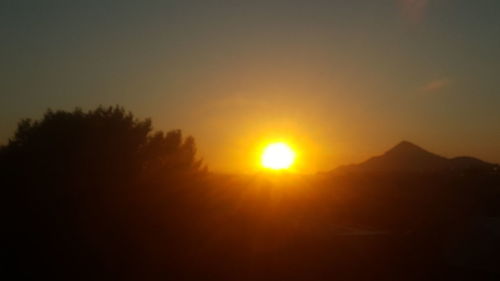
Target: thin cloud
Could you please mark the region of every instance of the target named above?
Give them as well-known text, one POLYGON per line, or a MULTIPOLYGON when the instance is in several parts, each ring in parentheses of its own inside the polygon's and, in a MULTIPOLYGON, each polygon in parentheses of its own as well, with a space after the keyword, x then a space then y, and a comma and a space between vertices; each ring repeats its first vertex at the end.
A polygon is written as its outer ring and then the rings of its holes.
POLYGON ((429 5, 430 0, 396 0, 399 7, 404 18, 412 23, 418 24, 422 22, 425 17, 426 12, 429 5))
POLYGON ((446 78, 443 78, 435 80, 429 82, 422 87, 422 90, 425 92, 434 92, 439 91, 450 86, 452 82, 450 79, 446 78))

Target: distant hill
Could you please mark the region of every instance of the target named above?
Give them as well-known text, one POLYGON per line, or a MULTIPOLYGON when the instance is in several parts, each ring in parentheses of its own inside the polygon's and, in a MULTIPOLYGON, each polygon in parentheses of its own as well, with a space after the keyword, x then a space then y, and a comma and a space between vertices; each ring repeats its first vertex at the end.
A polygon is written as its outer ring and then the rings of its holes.
POLYGON ((478 159, 470 157, 466 157, 446 158, 427 151, 420 147, 408 141, 402 141, 390 150, 379 156, 373 157, 362 163, 338 167, 335 171, 381 172, 429 172, 452 171, 479 170, 489 170, 493 171, 498 170, 498 165, 488 163, 478 159))

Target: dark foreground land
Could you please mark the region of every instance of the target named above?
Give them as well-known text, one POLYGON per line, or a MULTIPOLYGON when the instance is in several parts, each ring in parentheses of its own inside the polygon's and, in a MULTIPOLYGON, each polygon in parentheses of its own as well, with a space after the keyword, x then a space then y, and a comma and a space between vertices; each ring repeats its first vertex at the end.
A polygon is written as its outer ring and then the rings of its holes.
POLYGON ((1 272, 9 280, 360 280, 500 280, 500 174, 497 166, 467 158, 449 161, 431 156, 411 144, 403 143, 384 155, 359 166, 345 167, 329 173, 307 176, 272 174, 241 176, 218 175, 207 172, 196 158, 193 138, 183 138, 179 131, 152 134, 149 122, 136 120, 119 109, 110 108, 84 113, 49 112, 41 122, 22 122, 9 144, 0 150, 0 164, 4 212, 4 261, 1 272), (392 169, 405 166, 404 171, 392 169))

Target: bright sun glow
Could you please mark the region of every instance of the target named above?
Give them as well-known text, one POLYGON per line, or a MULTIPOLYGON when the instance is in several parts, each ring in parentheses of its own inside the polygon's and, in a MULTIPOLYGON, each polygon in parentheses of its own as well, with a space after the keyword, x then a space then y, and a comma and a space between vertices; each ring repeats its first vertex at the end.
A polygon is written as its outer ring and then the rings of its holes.
POLYGON ((295 152, 285 143, 279 142, 277 143, 273 143, 267 146, 264 151, 262 155, 262 166, 269 169, 280 170, 289 168, 293 163, 295 159, 295 152))

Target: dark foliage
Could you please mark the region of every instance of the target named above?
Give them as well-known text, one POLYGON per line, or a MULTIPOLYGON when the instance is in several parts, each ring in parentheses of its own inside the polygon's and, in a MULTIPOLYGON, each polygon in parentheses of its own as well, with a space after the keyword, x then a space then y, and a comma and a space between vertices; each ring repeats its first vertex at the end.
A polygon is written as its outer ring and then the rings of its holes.
POLYGON ((103 274, 132 276, 133 270, 116 270, 129 267, 137 270, 144 261, 136 259, 144 249, 143 242, 149 239, 145 236, 155 233, 154 225, 167 225, 166 220, 171 218, 167 212, 164 217, 151 216, 153 210, 159 213, 168 211, 156 209, 159 198, 167 192, 173 193, 203 174, 201 163, 196 157, 196 149, 193 137, 184 138, 179 130, 167 132, 153 132, 150 120, 137 120, 133 115, 118 107, 101 108, 87 112, 78 109, 72 112, 48 111, 41 121, 24 120, 20 122, 15 135, 1 151, 0 161, 8 227, 11 266, 21 278, 33 278, 46 275, 63 280, 87 279, 103 274))

